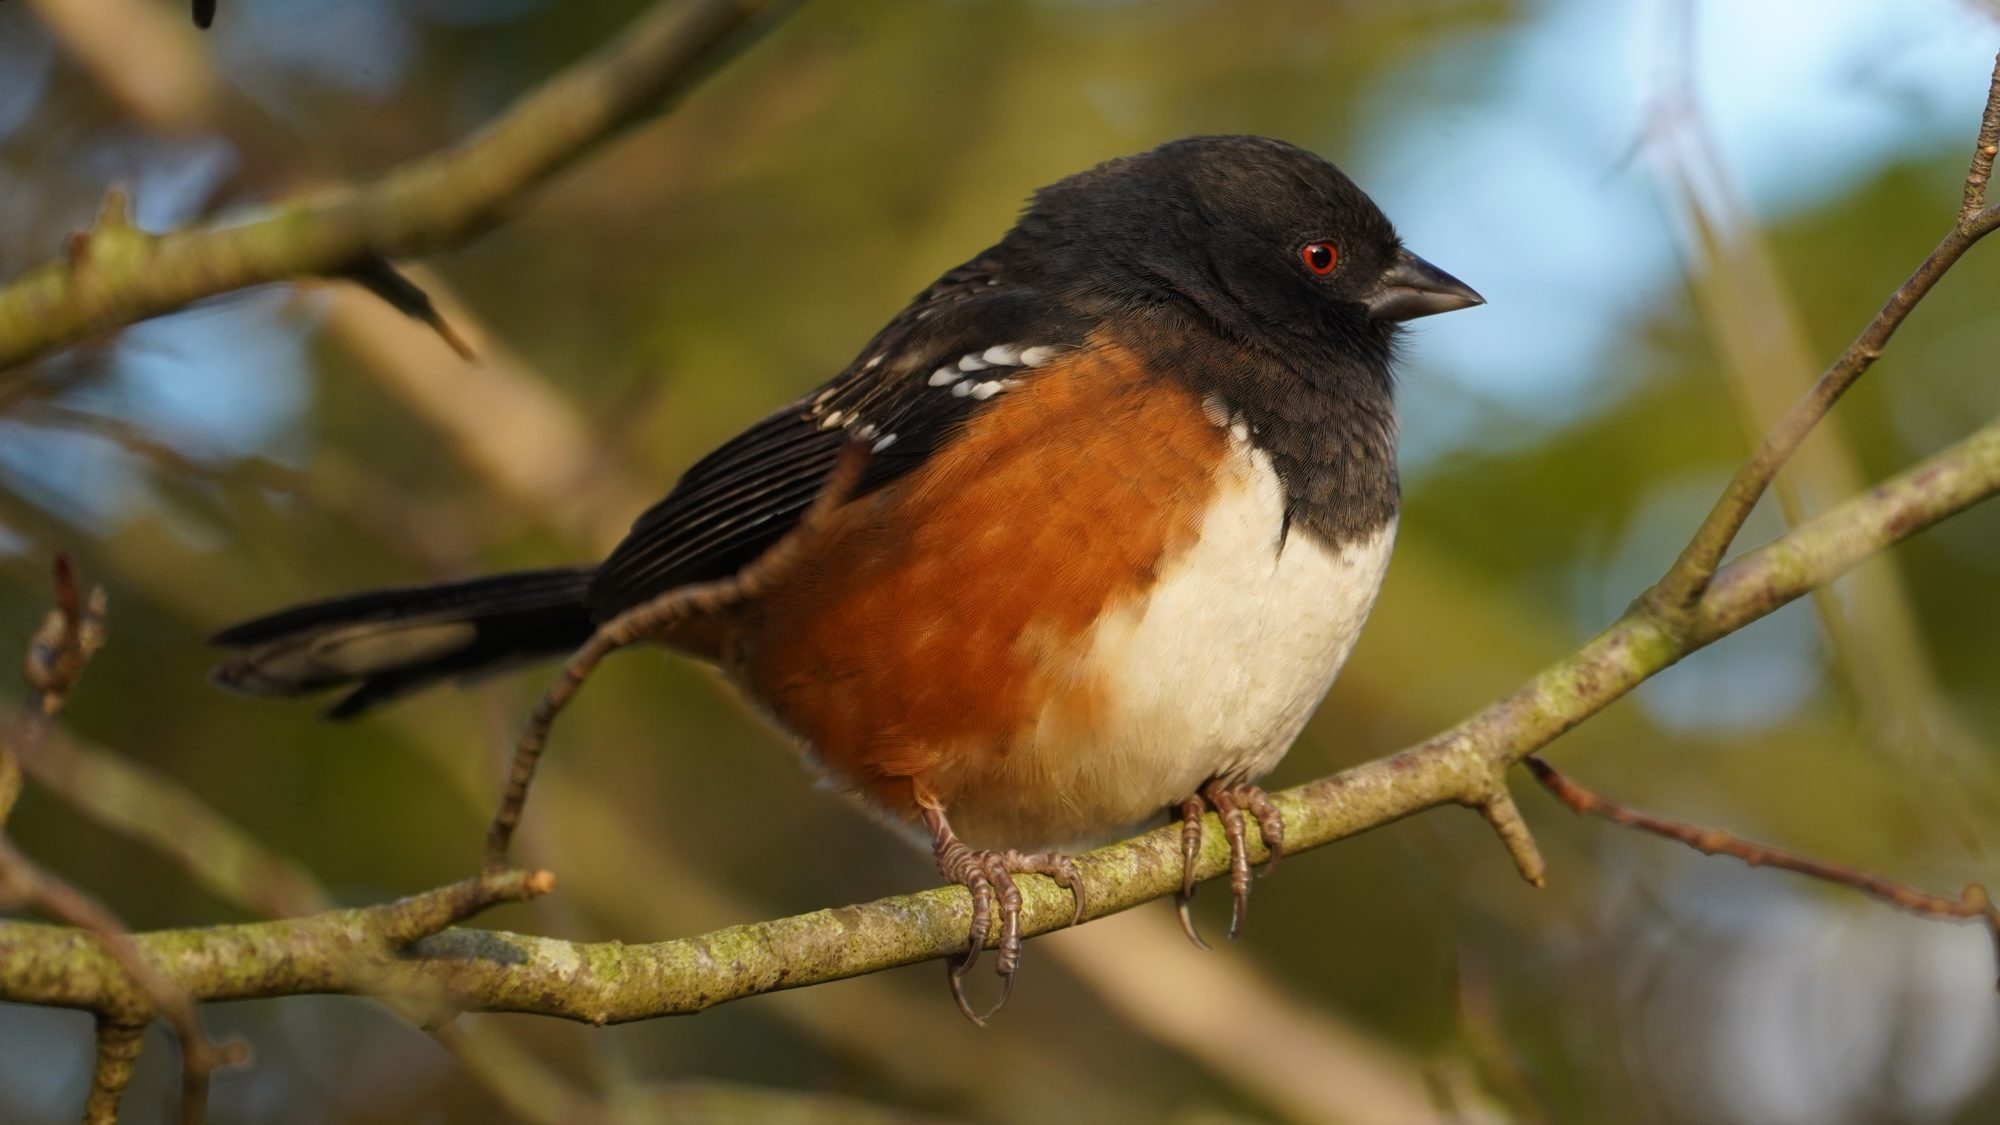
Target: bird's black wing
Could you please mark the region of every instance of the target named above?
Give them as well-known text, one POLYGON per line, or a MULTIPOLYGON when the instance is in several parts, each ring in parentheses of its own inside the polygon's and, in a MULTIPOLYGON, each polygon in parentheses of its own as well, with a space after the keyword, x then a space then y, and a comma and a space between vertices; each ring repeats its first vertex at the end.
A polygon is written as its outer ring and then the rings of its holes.
POLYGON ((1081 346, 1091 326, 1087 317, 1069 310, 1034 288, 1004 283, 995 264, 982 257, 943 276, 881 331, 848 369, 813 394, 761 420, 696 463, 666 498, 640 516, 625 539, 596 572, 588 594, 590 611, 600 622, 671 589, 734 574, 789 531, 817 497, 846 442, 864 442, 872 450, 859 491, 876 489, 917 467, 969 418, 1060 353, 1081 346))

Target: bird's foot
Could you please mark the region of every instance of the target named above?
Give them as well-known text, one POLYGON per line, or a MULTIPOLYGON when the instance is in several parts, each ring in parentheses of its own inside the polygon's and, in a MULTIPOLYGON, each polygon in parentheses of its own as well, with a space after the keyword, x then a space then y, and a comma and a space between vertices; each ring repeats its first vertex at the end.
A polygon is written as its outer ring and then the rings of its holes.
POLYGON ((1214 779, 1205 784, 1200 793, 1183 800, 1178 809, 1182 821, 1183 883, 1177 898, 1177 910, 1184 933, 1200 948, 1209 948, 1196 929, 1189 909, 1195 886, 1195 867, 1203 842, 1203 816, 1210 806, 1218 813, 1231 849, 1230 887, 1233 903, 1229 935, 1233 940, 1239 933, 1245 920, 1252 873, 1249 858, 1245 813, 1255 817, 1270 857, 1263 873, 1268 874, 1277 864, 1284 847, 1284 819, 1263 789, 1255 785, 1214 779))
POLYGON ((976 1024, 982 1025, 1009 1000, 1022 952, 1020 921, 1023 899, 1013 876, 1028 873, 1044 875, 1069 890, 1076 901, 1072 924, 1081 919, 1084 903, 1081 881, 1072 858, 1056 853, 1031 854, 974 849, 963 843, 948 825, 941 809, 925 808, 924 817, 931 834, 939 871, 944 877, 969 889, 973 903, 966 955, 948 964, 950 989, 959 1011, 976 1024), (996 910, 1000 920, 996 970, 1003 982, 1000 997, 984 1015, 977 1013, 966 997, 963 978, 987 944, 996 910))

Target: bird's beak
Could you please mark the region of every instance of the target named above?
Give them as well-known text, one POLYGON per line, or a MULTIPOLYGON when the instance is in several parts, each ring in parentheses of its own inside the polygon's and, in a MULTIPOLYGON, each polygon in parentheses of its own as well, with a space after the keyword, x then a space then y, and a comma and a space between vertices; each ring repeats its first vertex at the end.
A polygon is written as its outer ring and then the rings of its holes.
POLYGON ((1486 303, 1478 293, 1451 275, 1405 250, 1399 250, 1395 261, 1382 275, 1364 301, 1370 318, 1398 322, 1475 306, 1486 303))

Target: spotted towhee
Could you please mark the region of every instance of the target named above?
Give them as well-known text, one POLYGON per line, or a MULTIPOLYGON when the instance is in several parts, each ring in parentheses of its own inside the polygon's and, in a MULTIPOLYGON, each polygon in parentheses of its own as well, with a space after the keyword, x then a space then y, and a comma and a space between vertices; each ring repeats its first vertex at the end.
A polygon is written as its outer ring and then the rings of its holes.
POLYGON ((946 876, 970 887, 979 906, 969 958, 984 944, 989 909, 1000 907, 1003 973, 1018 960, 1016 872, 1071 876, 1060 850, 1103 839, 1165 812, 1183 817, 1192 853, 1205 801, 1219 810, 1231 837, 1238 908, 1247 889, 1246 811, 1277 855, 1283 824, 1253 783, 1276 765, 1330 686, 1374 602, 1392 547, 1398 504, 1392 369, 1401 321, 1481 303, 1472 289, 1403 249, 1390 221, 1354 183, 1321 157, 1277 140, 1235 136, 1186 139, 1106 163, 1041 190, 1006 237, 921 292, 832 381, 757 423, 694 465, 602 564, 372 592, 294 608, 222 631, 216 643, 244 650, 216 672, 219 683, 254 694, 285 695, 356 684, 330 713, 343 718, 430 683, 575 649, 600 622, 673 588, 732 575, 798 524, 850 442, 871 450, 859 487, 791 570, 750 602, 676 625, 660 642, 713 663, 805 745, 817 766, 884 819, 923 830, 946 876))

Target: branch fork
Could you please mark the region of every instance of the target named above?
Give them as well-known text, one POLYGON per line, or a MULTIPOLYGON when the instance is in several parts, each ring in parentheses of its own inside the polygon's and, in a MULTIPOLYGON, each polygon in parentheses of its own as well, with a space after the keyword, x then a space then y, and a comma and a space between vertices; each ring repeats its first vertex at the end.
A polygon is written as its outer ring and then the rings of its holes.
POLYGON ((2000 205, 1987 206, 1987 189, 2000 145, 2000 55, 1996 55, 1995 66, 1964 187, 1962 206, 1952 226, 1916 271, 1892 294, 1874 318, 1765 438, 1737 473, 1667 573, 1643 599, 1652 618, 1673 631, 1684 627, 1751 513, 1782 467, 1836 402, 1879 359, 1892 336, 1922 299, 1971 247, 2000 226, 2000 205))

